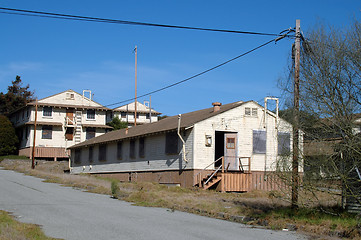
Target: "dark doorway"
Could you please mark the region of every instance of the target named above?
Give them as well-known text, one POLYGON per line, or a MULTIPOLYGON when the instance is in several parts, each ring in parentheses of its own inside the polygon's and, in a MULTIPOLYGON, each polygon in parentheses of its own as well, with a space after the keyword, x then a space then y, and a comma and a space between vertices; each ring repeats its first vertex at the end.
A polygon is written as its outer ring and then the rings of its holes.
MULTIPOLYGON (((217 131, 215 133, 215 159, 213 160, 216 160, 223 156, 224 156, 224 136, 225 132, 217 131)), ((215 167, 219 167, 220 166, 222 162, 220 161, 219 161, 215 163, 215 167)))

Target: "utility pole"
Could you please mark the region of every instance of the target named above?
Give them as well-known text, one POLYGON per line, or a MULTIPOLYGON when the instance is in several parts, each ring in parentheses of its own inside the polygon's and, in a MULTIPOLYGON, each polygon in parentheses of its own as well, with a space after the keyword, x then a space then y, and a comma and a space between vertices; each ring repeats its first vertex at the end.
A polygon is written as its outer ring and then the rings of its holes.
POLYGON ((35 167, 35 151, 36 137, 36 133, 37 117, 38 105, 38 101, 36 97, 35 108, 35 112, 34 129, 33 140, 32 157, 32 166, 31 166, 33 170, 35 167))
POLYGON ((135 52, 135 106, 134 121, 134 126, 138 125, 137 124, 136 121, 137 123, 137 47, 136 45, 134 50, 135 52))
POLYGON ((292 201, 291 199, 292 208, 294 209, 298 207, 298 201, 299 179, 299 175, 298 171, 299 165, 299 87, 300 65, 300 41, 301 37, 300 28, 300 20, 298 19, 296 20, 295 39, 295 65, 294 88, 294 117, 293 140, 293 150, 292 173, 292 201))
POLYGON ((152 122, 151 117, 152 117, 151 114, 151 94, 149 97, 149 114, 150 124, 152 122))

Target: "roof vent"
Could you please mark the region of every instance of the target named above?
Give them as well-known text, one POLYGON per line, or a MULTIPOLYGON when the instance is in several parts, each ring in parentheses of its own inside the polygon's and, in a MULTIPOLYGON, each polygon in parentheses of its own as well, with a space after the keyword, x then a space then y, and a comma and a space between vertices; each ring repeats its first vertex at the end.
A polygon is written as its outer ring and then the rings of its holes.
POLYGON ((219 111, 222 104, 223 103, 218 102, 214 102, 212 103, 213 107, 213 112, 215 112, 219 111))

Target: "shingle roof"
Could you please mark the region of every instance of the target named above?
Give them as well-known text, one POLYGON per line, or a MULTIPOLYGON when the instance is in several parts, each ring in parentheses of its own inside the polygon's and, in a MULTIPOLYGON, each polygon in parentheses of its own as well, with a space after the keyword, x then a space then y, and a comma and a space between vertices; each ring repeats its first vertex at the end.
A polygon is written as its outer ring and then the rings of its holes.
MULTIPOLYGON (((159 121, 152 123, 141 125, 134 127, 128 129, 128 133, 126 135, 126 129, 122 129, 110 132, 75 145, 68 148, 70 149, 86 146, 105 143, 129 138, 133 138, 146 135, 156 134, 161 132, 165 132, 174 130, 178 128, 178 115, 168 117, 159 121)), ((191 127, 196 123, 214 116, 240 106, 246 102, 239 101, 239 102, 230 103, 221 106, 219 111, 213 112, 213 107, 188 113, 182 114, 181 119, 181 123, 180 127, 183 128, 191 127)))

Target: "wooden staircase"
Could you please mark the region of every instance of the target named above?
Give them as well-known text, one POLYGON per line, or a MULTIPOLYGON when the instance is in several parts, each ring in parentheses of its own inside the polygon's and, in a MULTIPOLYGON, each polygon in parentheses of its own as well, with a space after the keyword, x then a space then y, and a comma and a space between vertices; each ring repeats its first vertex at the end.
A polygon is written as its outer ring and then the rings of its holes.
MULTIPOLYGON (((199 172, 195 177, 196 177, 196 184, 193 186, 197 186, 206 190, 213 186, 222 180, 222 176, 224 171, 224 157, 221 157, 212 163, 211 165, 221 160, 223 162, 222 163, 217 169, 212 171, 207 174, 203 171, 199 172), (219 172, 222 171, 221 173, 219 172)), ((204 170, 208 168, 210 165, 204 169, 204 170)))

